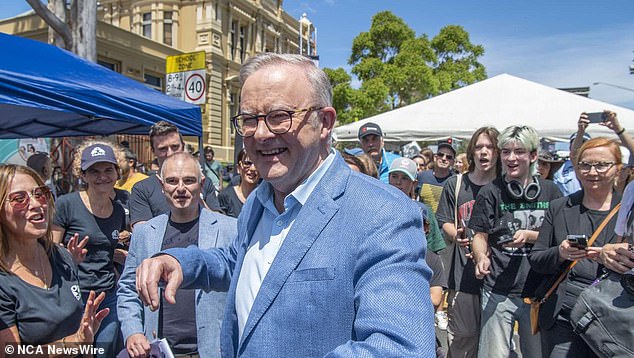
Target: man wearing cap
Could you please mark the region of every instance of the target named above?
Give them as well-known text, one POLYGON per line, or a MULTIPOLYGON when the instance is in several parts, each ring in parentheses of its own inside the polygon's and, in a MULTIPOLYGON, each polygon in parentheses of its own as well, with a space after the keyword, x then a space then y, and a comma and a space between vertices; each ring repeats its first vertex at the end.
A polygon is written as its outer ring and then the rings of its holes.
POLYGON ((447 141, 443 141, 438 143, 437 151, 434 157, 434 168, 423 172, 418 175, 418 181, 420 201, 424 203, 433 210, 434 214, 437 210, 444 183, 447 179, 453 175, 451 169, 454 165, 456 152, 452 145, 447 141))
POLYGON ((116 183, 114 187, 116 189, 125 190, 131 193, 133 185, 138 182, 148 177, 148 176, 142 173, 136 171, 137 161, 137 156, 133 152, 126 148, 123 150, 125 158, 125 162, 122 163, 121 168, 121 172, 120 179, 116 183))
POLYGON ((376 164, 379 174, 379 179, 385 183, 389 183, 388 176, 388 171, 393 160, 400 157, 398 155, 385 151, 384 147, 383 134, 381 128, 375 123, 369 122, 360 127, 358 134, 359 141, 364 152, 372 158, 376 164))

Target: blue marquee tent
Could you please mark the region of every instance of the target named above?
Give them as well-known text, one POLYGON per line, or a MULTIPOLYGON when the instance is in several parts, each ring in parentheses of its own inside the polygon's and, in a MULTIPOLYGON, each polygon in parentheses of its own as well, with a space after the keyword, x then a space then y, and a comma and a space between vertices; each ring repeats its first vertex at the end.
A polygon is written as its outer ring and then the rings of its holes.
POLYGON ((202 136, 201 112, 199 107, 168 96, 102 66, 85 60, 65 50, 37 41, 0 33, 0 129, 0 139, 123 134, 147 134, 151 125, 161 120, 166 120, 176 125, 183 135, 202 136))

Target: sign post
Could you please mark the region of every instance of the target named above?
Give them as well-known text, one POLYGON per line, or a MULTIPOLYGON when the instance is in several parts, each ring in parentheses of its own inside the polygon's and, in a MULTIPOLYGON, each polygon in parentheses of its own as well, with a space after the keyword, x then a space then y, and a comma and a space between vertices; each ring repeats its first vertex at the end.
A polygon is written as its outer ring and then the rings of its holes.
POLYGON ((166 87, 165 94, 175 97, 187 102, 195 104, 204 104, 206 91, 205 55, 205 51, 201 51, 175 56, 168 56, 166 60, 166 87))

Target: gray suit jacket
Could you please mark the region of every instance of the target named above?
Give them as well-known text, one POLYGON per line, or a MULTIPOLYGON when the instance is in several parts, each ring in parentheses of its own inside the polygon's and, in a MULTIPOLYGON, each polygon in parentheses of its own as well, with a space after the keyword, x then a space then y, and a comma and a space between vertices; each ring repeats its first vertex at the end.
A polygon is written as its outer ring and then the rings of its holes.
MULTIPOLYGON (((160 251, 168 221, 168 215, 162 214, 135 228, 126 262, 124 271, 119 280, 117 311, 125 343, 130 335, 137 333, 143 333, 152 342, 152 332, 158 332, 158 311, 152 311, 142 304, 137 294, 135 280, 137 267, 145 259, 151 257, 160 251)), ((206 293, 200 290, 196 290, 196 316, 198 348, 201 357, 216 357, 220 355, 219 339, 226 297, 226 293, 216 292, 206 293)), ((236 219, 215 213, 206 209, 202 209, 199 224, 199 247, 203 249, 228 246, 237 235, 236 219)))

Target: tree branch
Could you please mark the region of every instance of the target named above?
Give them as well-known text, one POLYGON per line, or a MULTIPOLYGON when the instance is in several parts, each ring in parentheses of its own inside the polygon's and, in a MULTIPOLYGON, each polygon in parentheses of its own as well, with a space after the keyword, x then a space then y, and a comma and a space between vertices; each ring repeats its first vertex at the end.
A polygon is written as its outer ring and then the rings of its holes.
POLYGON ((25 0, 39 16, 56 32, 61 36, 65 44, 64 48, 71 51, 73 42, 71 33, 69 27, 62 21, 53 13, 39 0, 25 0))

